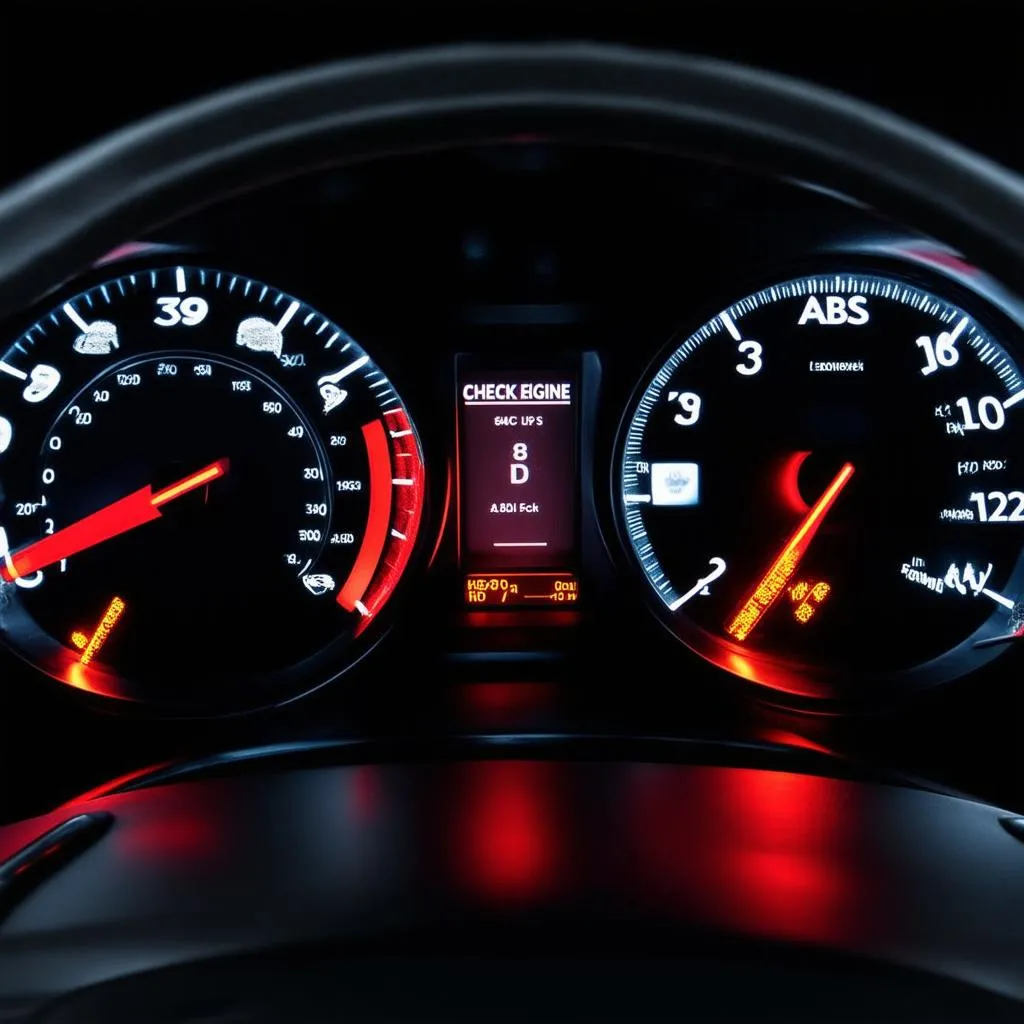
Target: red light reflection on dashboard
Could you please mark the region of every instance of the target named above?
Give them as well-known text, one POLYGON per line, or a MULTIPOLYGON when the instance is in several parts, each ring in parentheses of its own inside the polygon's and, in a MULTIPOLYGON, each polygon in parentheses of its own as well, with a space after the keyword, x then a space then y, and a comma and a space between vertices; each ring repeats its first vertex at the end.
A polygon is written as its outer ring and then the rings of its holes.
POLYGON ((63 804, 61 808, 70 808, 77 804, 95 800, 116 792, 128 784, 156 773, 174 763, 170 761, 165 761, 152 764, 108 780, 82 793, 63 804))
POLYGON ((897 251, 912 258, 946 269, 952 270, 964 276, 975 277, 980 274, 979 269, 966 261, 955 253, 933 247, 911 245, 898 247, 897 251))
POLYGON ((746 680, 774 690, 798 696, 822 696, 824 692, 812 679, 808 679, 785 664, 776 663, 769 659, 757 657, 749 653, 738 653, 715 638, 699 649, 701 654, 710 662, 746 680))
POLYGON ((144 801, 140 800, 130 819, 112 832, 112 842, 116 843, 119 854, 134 861, 153 862, 159 864, 209 864, 223 859, 226 852, 223 822, 231 820, 227 808, 220 808, 216 797, 211 791, 187 786, 177 790, 168 788, 159 804, 154 807, 152 814, 147 814, 144 801))
POLYGON ((378 815, 381 808, 382 796, 382 784, 379 767, 373 765, 360 765, 351 769, 350 785, 351 808, 357 820, 364 824, 372 822, 378 815))
POLYGON ((776 745, 786 747, 794 747, 828 755, 835 753, 825 746, 814 741, 805 736, 783 729, 762 729, 759 734, 763 740, 776 745))
POLYGON ((539 762, 482 762, 467 766, 458 779, 461 790, 454 832, 456 846, 454 867, 459 880, 470 888, 476 896, 498 901, 527 901, 551 894, 558 887, 564 856, 564 845, 557 799, 558 766, 539 762))
POLYGON ((688 912, 716 927, 799 941, 840 943, 865 929, 857 899, 863 865, 840 857, 837 851, 850 848, 845 839, 858 820, 857 808, 849 803, 849 788, 833 780, 789 773, 750 770, 660 769, 642 769, 630 794, 634 834, 654 899, 668 898, 688 912))
POLYGON ((555 688, 545 683, 488 682, 469 684, 459 689, 460 704, 469 727, 479 729, 511 728, 533 720, 551 710, 555 696, 555 688))

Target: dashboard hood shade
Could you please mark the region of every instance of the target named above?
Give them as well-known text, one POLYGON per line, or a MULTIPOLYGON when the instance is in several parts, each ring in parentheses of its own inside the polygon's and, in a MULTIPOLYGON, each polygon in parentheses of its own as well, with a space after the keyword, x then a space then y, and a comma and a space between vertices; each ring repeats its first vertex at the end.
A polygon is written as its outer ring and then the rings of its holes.
POLYGON ((717 61, 594 44, 465 45, 398 53, 338 63, 249 83, 148 118, 66 157, 0 195, 0 316, 22 307, 119 244, 188 209, 249 184, 289 175, 311 165, 360 159, 388 151, 533 134, 682 149, 720 159, 743 159, 774 173, 799 176, 902 214, 1011 280, 1024 262, 1024 185, 1016 175, 894 115, 836 93, 775 74, 717 61))

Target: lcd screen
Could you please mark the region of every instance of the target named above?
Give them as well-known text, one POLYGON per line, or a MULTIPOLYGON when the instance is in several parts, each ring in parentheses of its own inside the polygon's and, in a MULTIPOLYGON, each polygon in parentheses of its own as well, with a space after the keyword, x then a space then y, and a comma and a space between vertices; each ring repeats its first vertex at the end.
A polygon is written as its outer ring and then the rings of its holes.
POLYGON ((462 372, 457 383, 460 412, 460 500, 462 520, 462 560, 464 568, 476 571, 515 569, 569 569, 575 563, 577 474, 576 467, 577 379, 566 371, 480 371, 475 369, 462 372))

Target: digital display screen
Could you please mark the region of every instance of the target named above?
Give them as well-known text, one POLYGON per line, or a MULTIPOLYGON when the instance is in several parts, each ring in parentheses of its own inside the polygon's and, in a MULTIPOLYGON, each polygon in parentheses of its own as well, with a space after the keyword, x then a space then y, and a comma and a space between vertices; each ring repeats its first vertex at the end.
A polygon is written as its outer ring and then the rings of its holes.
POLYGON ((572 605, 577 601, 579 589, 577 577, 571 572, 503 572, 469 574, 465 580, 465 604, 475 607, 561 605, 572 605))
POLYGON ((535 569, 566 570, 575 563, 577 471, 576 467, 577 375, 564 371, 483 371, 460 366, 458 380, 460 472, 461 546, 463 566, 472 571, 535 569))

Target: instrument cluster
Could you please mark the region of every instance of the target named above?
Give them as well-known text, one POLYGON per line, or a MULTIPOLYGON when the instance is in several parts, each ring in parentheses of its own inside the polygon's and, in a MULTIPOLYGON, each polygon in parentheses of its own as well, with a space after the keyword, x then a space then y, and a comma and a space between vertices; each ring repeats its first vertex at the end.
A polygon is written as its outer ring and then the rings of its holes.
POLYGON ((262 188, 206 208, 116 251, 3 327, 0 339, 0 637, 4 671, 29 686, 58 684, 106 707, 209 716, 277 706, 342 677, 359 687, 387 671, 422 689, 441 664, 554 665, 581 684, 615 668, 677 688, 739 682, 773 704, 819 706, 882 700, 1010 664, 1024 630, 1024 480, 1016 460, 1024 429, 1024 341, 1017 301, 956 255, 835 194, 667 156, 525 142, 389 159, 262 188))

